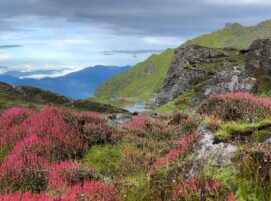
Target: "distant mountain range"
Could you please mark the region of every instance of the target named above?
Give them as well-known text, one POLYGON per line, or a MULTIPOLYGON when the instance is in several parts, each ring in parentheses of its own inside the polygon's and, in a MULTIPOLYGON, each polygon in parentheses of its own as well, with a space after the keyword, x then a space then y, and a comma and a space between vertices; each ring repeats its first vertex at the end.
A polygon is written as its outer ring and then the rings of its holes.
POLYGON ((93 67, 89 67, 82 70, 76 72, 70 73, 64 76, 54 78, 46 77, 41 79, 25 78, 20 78, 30 76, 36 74, 52 74, 51 70, 42 70, 30 72, 10 71, 0 74, 0 81, 4 82, 18 86, 31 86, 36 87, 54 92, 70 98, 77 99, 84 99, 93 96, 94 93, 97 87, 115 75, 129 70, 130 66, 119 67, 109 66, 97 66, 93 67))

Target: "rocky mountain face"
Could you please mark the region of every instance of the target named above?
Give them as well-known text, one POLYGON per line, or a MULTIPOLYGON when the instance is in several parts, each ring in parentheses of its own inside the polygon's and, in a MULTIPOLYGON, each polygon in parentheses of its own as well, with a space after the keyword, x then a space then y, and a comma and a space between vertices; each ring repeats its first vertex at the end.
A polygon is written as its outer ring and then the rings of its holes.
POLYGON ((175 55, 170 66, 168 73, 161 91, 158 95, 155 104, 159 106, 169 102, 192 87, 195 89, 195 93, 190 104, 196 106, 209 96, 213 94, 231 92, 251 92, 255 93, 268 91, 271 86, 271 38, 263 39, 255 40, 249 48, 250 49, 241 51, 234 49, 215 49, 193 45, 186 48, 180 48, 176 50, 175 55))

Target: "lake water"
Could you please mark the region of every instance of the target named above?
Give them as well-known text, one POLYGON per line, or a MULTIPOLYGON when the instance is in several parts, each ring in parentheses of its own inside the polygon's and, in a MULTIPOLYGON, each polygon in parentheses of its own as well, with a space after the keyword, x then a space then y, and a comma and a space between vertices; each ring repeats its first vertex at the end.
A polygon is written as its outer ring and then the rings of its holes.
POLYGON ((132 113, 135 112, 143 112, 147 110, 146 107, 145 103, 141 101, 131 106, 126 107, 125 109, 132 113))

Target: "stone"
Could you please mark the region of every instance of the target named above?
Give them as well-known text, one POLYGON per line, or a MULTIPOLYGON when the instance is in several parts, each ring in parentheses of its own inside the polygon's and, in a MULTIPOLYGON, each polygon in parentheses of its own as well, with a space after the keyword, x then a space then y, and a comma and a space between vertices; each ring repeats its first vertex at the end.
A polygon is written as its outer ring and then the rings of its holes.
POLYGON ((158 95, 156 99, 155 105, 159 106, 164 104, 172 100, 181 93, 187 90, 192 81, 196 79, 207 75, 209 72, 203 68, 194 67, 194 65, 199 65, 203 62, 209 62, 209 59, 217 57, 226 57, 226 55, 223 51, 216 49, 209 48, 196 45, 193 45, 186 48, 179 48, 175 51, 175 55, 170 65, 168 73, 161 91, 158 95))

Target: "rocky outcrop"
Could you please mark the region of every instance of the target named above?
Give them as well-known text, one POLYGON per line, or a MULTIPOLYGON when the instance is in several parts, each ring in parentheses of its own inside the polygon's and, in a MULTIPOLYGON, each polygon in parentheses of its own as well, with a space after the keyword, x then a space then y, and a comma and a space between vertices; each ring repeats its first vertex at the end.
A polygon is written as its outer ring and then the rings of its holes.
POLYGON ((197 132, 199 137, 198 136, 196 155, 196 159, 206 161, 210 160, 212 161, 212 165, 216 165, 220 166, 229 164, 231 163, 231 159, 234 157, 237 150, 237 146, 229 143, 223 143, 223 142, 216 144, 214 142, 214 138, 213 133, 206 128, 204 124, 201 124, 198 128, 197 132))
POLYGON ((271 38, 266 38, 268 39, 263 39, 255 40, 250 47, 248 51, 247 62, 245 68, 246 72, 250 75, 253 75, 254 77, 265 76, 271 78, 271 38))
POLYGON ((260 40, 255 40, 247 51, 246 62, 245 67, 238 70, 234 68, 226 70, 216 74, 213 78, 202 87, 192 101, 192 106, 195 106, 199 104, 210 95, 213 94, 231 92, 257 92, 267 90, 263 88, 269 88, 271 91, 271 39, 258 39, 260 40))
POLYGON ((206 75, 210 72, 206 69, 200 67, 199 64, 208 61, 212 58, 219 57, 226 57, 226 54, 222 51, 210 48, 203 47, 195 45, 193 45, 186 48, 180 48, 176 50, 175 55, 171 63, 166 80, 165 81, 160 94, 157 96, 156 105, 161 105, 173 99, 178 95, 188 89, 189 85, 196 79, 206 75))
POLYGON ((255 91, 257 87, 256 80, 255 78, 247 76, 244 71, 244 70, 237 69, 233 68, 235 69, 228 69, 224 71, 218 73, 209 81, 202 87, 200 89, 197 94, 193 99, 191 102, 191 106, 196 106, 200 104, 205 99, 209 96, 213 94, 225 93, 230 92, 251 92, 255 91))
POLYGON ((231 92, 262 92, 271 90, 271 38, 255 40, 248 50, 237 51, 232 49, 215 49, 197 46, 191 46, 187 48, 181 48, 176 51, 175 56, 169 69, 168 75, 166 79, 163 87, 156 101, 156 105, 162 105, 172 100, 184 92, 190 87, 194 87, 195 91, 195 94, 191 102, 191 106, 197 106, 209 96, 213 94, 231 92), (195 84, 195 80, 199 79, 200 81, 195 84))

